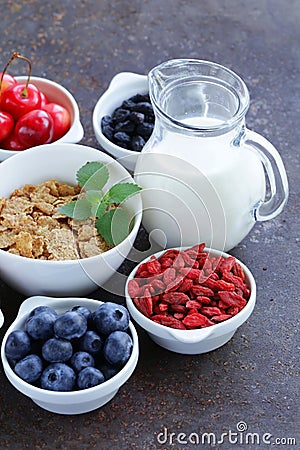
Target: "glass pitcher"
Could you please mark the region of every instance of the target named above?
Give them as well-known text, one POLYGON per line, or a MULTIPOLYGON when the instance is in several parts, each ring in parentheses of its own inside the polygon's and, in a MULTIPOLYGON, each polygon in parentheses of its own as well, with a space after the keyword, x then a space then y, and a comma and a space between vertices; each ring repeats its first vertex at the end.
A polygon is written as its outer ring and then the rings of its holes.
POLYGON ((281 212, 288 198, 288 182, 284 166, 279 154, 272 144, 260 135, 246 128, 245 116, 249 106, 249 93, 243 80, 230 70, 213 62, 181 59, 166 62, 152 69, 148 75, 150 96, 156 118, 153 134, 144 147, 136 165, 134 179, 142 187, 143 213, 143 224, 153 240, 162 247, 188 246, 204 241, 208 247, 228 251, 242 241, 256 222, 272 219, 281 212))

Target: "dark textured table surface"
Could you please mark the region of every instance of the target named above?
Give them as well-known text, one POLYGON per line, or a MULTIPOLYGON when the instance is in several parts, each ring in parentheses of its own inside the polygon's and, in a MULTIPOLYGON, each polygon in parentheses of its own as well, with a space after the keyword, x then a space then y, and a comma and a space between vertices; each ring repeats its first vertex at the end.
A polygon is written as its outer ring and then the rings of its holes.
MULTIPOLYGON (((82 143, 99 148, 92 129, 91 115, 96 102, 114 75, 122 70, 144 73, 159 63, 172 58, 194 58, 211 60, 229 67, 241 75, 250 89, 251 106, 247 116, 248 127, 264 135, 279 149, 287 171, 290 187, 289 200, 283 212, 274 220, 256 225, 246 239, 231 252, 248 265, 256 278, 258 289, 256 309, 250 318, 224 347, 204 355, 186 356, 169 352, 155 345, 143 331, 138 329, 140 341, 140 358, 134 374, 111 402, 96 411, 79 416, 61 416, 44 411, 13 388, 0 368, 0 449, 20 450, 61 449, 166 449, 197 448, 240 449, 299 448, 299 277, 300 213, 299 190, 299 132, 300 2, 296 0, 172 0, 118 0, 10 1, 2 0, 0 27, 0 64, 2 68, 14 50, 31 57, 34 75, 49 78, 62 84, 71 91, 78 101, 85 133, 82 143), (196 435, 201 437, 203 433, 213 433, 218 443, 193 444, 196 435), (239 422, 244 422, 252 436, 256 433, 255 443, 244 441, 245 433, 238 432, 239 422), (168 436, 158 434, 165 430, 168 436)), ((6 320, 0 337, 12 321, 24 297, 0 281, 1 306, 6 320)), ((89 297, 105 300, 112 299, 122 302, 122 297, 117 298, 100 288, 89 297)), ((147 237, 141 230, 136 245, 144 246, 147 237)), ((128 273, 129 265, 125 263, 121 269, 124 274, 128 273)))

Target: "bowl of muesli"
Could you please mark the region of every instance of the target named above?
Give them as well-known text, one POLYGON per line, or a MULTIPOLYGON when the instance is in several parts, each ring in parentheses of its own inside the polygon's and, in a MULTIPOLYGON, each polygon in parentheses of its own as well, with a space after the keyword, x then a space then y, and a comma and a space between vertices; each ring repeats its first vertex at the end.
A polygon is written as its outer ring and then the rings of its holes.
POLYGON ((86 295, 101 286, 115 273, 130 251, 140 226, 142 214, 142 205, 137 186, 127 170, 110 156, 93 148, 77 144, 53 143, 32 148, 2 162, 0 168, 0 278, 15 290, 27 295, 86 295), (115 187, 120 185, 131 194, 124 201, 125 193, 115 187), (117 193, 121 195, 118 203, 117 193), (123 219, 125 215, 129 226, 123 219))

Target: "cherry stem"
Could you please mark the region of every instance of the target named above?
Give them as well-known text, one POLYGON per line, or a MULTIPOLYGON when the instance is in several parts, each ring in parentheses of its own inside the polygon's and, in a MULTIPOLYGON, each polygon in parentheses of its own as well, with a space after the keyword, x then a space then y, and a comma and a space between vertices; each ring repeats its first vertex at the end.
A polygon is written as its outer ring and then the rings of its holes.
POLYGON ((29 69, 29 71, 25 87, 21 94, 21 95, 23 98, 27 98, 28 94, 28 91, 27 91, 32 71, 32 66, 30 60, 26 57, 22 55, 17 52, 13 52, 12 56, 11 57, 5 66, 5 67, 2 73, 0 83, 0 98, 1 96, 1 90, 3 78, 9 66, 16 58, 24 60, 28 63, 29 69))

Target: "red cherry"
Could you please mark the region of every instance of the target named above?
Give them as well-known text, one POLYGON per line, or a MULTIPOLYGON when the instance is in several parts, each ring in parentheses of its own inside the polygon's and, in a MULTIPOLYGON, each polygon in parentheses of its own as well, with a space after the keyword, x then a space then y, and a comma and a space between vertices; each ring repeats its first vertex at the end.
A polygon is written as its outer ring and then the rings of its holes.
POLYGON ((26 83, 22 83, 11 87, 5 90, 1 96, 0 103, 1 109, 8 112, 17 120, 22 116, 27 113, 33 110, 40 108, 41 103, 41 99, 40 92, 37 87, 29 83, 26 89, 26 83))
POLYGON ((6 112, 0 111, 0 142, 5 139, 10 135, 13 130, 14 126, 14 122, 13 118, 10 114, 6 112))
POLYGON ((25 150, 26 148, 27 147, 22 144, 21 144, 19 140, 14 131, 13 133, 9 135, 6 139, 1 142, 1 147, 6 150, 19 151, 25 150))
POLYGON ((53 120, 50 114, 43 110, 38 109, 29 112, 20 118, 17 122, 15 127, 15 131, 16 135, 20 142, 28 148, 33 146, 50 143, 52 141, 54 128, 53 124, 53 120))
POLYGON ((44 108, 49 102, 49 101, 45 94, 41 91, 40 92, 41 102, 40 109, 44 109, 44 108))
POLYGON ((71 124, 71 120, 70 115, 67 109, 60 105, 55 103, 48 103, 43 109, 48 112, 51 116, 54 124, 54 128, 53 141, 55 141, 62 137, 69 129, 71 124))
POLYGON ((7 73, 6 73, 0 72, 0 82, 2 77, 1 89, 1 94, 8 88, 17 84, 17 80, 11 75, 7 73), (2 74, 3 75, 3 79, 2 76, 2 74))

